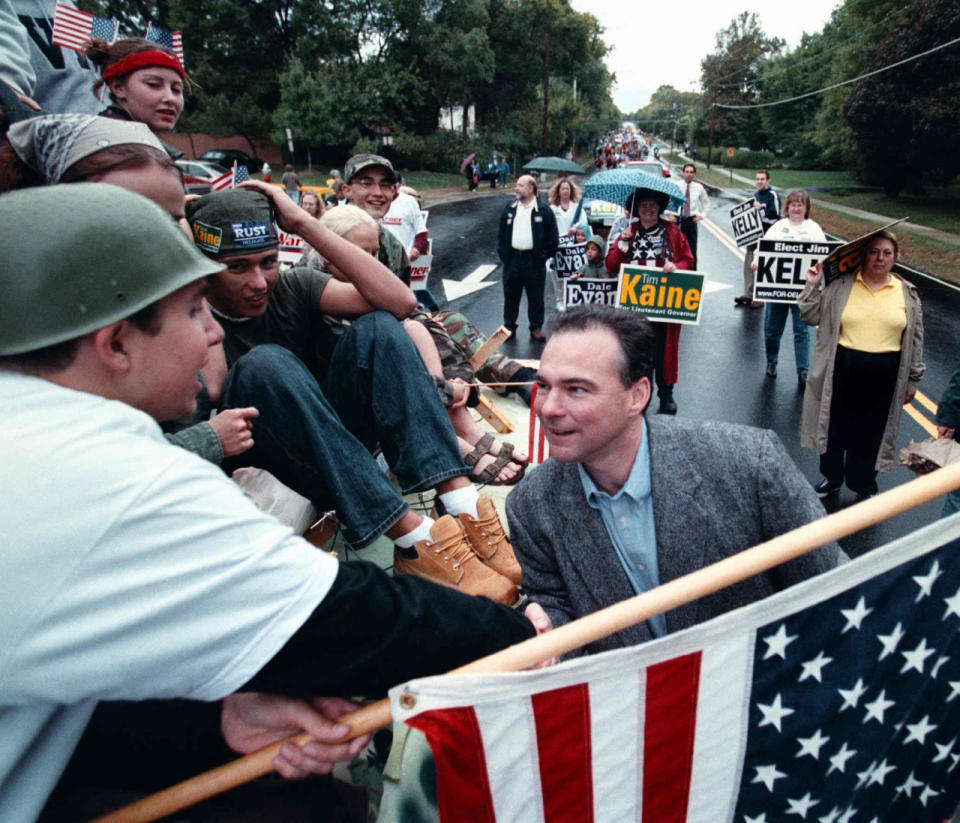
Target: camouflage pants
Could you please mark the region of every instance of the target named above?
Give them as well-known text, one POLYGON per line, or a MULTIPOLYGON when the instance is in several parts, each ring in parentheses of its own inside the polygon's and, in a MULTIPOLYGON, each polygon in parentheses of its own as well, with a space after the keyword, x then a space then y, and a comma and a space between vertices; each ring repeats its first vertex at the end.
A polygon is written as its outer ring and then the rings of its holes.
MULTIPOLYGON (((410 317, 424 324, 430 333, 440 356, 444 374, 447 379, 459 378, 472 383, 475 374, 477 379, 483 382, 507 382, 522 366, 501 352, 493 353, 475 372, 469 365, 469 359, 486 341, 484 335, 463 315, 457 312, 443 311, 431 313, 419 310, 410 317)), ((498 393, 504 393, 503 388, 498 388, 498 393)))

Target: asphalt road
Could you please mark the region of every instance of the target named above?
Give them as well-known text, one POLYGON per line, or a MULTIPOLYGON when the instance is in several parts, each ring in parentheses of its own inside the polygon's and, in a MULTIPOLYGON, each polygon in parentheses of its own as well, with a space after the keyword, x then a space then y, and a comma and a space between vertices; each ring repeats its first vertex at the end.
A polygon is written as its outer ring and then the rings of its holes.
MULTIPOLYGON (((797 388, 789 321, 783 338, 778 378, 766 378, 762 310, 734 309, 733 299, 742 289, 742 263, 731 237, 728 210, 739 201, 719 195, 712 197, 709 218, 699 225, 699 267, 709 278, 700 326, 683 328, 680 352, 680 378, 675 393, 680 415, 697 420, 718 420, 771 428, 780 436, 793 460, 812 482, 820 480, 816 453, 800 447, 798 434, 802 395, 797 388)), ((428 286, 439 302, 465 314, 487 335, 501 324, 502 300, 501 271, 496 252, 496 235, 500 212, 513 196, 508 194, 433 206, 429 224, 435 258, 428 286), (448 301, 445 280, 489 284, 448 301), (481 279, 483 267, 497 266, 481 279)), ((926 373, 918 397, 903 416, 899 445, 929 437, 936 404, 958 362, 957 349, 960 290, 925 278, 916 281, 924 305, 926 373)), ((850 554, 859 555, 937 518, 943 500, 934 501, 841 541, 850 554)), ((517 338, 505 344, 504 351, 517 358, 538 358, 543 346, 528 338, 524 301, 517 338)), ((901 468, 879 476, 881 492, 911 479, 913 473, 901 468)), ((855 502, 852 493, 845 489, 827 508, 832 510, 855 502)), ((547 322, 554 313, 551 284, 547 282, 547 322)))

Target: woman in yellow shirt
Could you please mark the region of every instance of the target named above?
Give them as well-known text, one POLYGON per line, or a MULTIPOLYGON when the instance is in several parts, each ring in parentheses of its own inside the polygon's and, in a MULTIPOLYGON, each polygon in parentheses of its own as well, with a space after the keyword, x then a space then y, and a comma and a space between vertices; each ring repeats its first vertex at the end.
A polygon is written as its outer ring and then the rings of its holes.
POLYGON ((822 498, 838 492, 844 482, 862 500, 877 493, 877 470, 891 470, 895 464, 897 438, 902 406, 912 400, 925 367, 922 362, 923 314, 916 288, 892 272, 898 253, 897 239, 891 232, 880 232, 865 248, 859 271, 840 276, 820 290, 821 272, 812 270, 798 304, 804 323, 820 326, 804 400, 801 428, 801 445, 818 449, 823 478, 814 488, 822 498))

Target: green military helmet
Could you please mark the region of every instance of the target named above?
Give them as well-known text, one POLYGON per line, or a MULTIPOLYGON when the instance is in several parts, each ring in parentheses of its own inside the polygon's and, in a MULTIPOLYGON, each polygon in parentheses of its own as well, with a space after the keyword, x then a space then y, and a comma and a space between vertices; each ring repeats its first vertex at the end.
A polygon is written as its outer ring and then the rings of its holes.
POLYGON ((0 355, 21 354, 73 339, 130 316, 186 285, 223 268, 199 252, 166 211, 141 195, 104 183, 83 183, 26 189, 0 195, 0 275, 3 297, 0 301, 0 355))

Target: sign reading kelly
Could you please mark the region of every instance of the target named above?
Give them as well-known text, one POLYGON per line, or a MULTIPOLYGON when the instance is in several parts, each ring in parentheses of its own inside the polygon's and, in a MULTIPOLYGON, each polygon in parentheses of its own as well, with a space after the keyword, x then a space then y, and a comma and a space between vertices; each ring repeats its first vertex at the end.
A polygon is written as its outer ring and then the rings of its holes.
POLYGON ((795 303, 806 284, 806 274, 809 269, 841 244, 826 242, 809 242, 774 240, 760 240, 758 250, 754 289, 754 300, 783 303, 795 303))
POLYGON ((675 271, 665 274, 661 268, 624 265, 621 269, 618 282, 617 307, 642 312, 652 322, 670 322, 695 325, 699 324, 705 278, 704 274, 686 271, 675 271))
POLYGON ((760 210, 755 208, 753 199, 735 206, 730 211, 731 225, 737 247, 743 247, 751 244, 763 237, 764 233, 760 215, 760 210))
POLYGON ((574 281, 567 278, 564 282, 564 301, 566 308, 593 303, 617 306, 619 284, 618 280, 610 278, 602 279, 580 278, 574 281))

